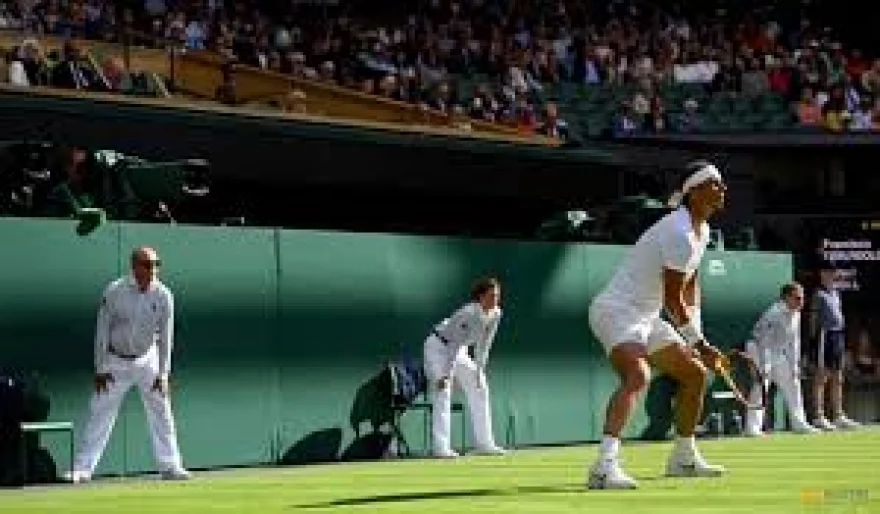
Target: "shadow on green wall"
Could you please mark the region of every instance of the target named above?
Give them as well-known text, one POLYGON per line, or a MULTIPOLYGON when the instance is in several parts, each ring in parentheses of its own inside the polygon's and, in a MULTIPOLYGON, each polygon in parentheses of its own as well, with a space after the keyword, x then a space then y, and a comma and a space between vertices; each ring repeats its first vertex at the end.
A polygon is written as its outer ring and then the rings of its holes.
POLYGON ((47 393, 40 375, 36 373, 24 373, 20 371, 0 369, 0 486, 16 486, 28 483, 52 483, 57 481, 58 473, 58 466, 49 451, 41 446, 39 433, 22 433, 19 427, 21 422, 42 422, 47 420, 51 411, 51 399, 47 393), (25 460, 25 468, 22 470, 22 456, 25 460))
POLYGON ((343 436, 342 428, 334 427, 313 432, 302 438, 285 451, 280 460, 280 464, 289 465, 320 463, 337 461, 343 436))
POLYGON ((391 401, 392 382, 388 368, 385 367, 368 378, 354 393, 348 422, 355 437, 344 450, 341 449, 343 438, 343 429, 338 427, 329 428, 316 431, 299 440, 284 452, 281 458, 281 464, 289 465, 340 461, 372 460, 381 458, 389 454, 392 440, 400 435, 395 433, 394 414, 391 401))
POLYGON ((393 425, 394 413, 391 406, 392 382, 388 369, 384 368, 373 375, 355 392, 349 416, 350 426, 356 436, 360 436, 362 432, 362 426, 366 423, 373 432, 378 432, 384 427, 389 427, 393 425))
POLYGON ((386 364, 355 391, 349 418, 350 425, 356 437, 339 458, 344 461, 367 460, 378 459, 392 454, 392 442, 396 439, 400 440, 403 435, 399 433, 395 420, 396 413, 393 407, 393 382, 390 367, 386 364), (361 431, 366 423, 370 430, 366 432, 361 431))

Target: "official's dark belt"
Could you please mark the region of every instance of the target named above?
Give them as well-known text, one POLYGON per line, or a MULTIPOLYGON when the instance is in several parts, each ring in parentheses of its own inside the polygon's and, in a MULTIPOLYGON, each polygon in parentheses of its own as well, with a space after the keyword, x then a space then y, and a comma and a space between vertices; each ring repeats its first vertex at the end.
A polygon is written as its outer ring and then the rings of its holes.
POLYGON ((141 356, 137 355, 125 354, 118 351, 111 347, 109 349, 109 353, 119 358, 126 360, 136 360, 141 356))

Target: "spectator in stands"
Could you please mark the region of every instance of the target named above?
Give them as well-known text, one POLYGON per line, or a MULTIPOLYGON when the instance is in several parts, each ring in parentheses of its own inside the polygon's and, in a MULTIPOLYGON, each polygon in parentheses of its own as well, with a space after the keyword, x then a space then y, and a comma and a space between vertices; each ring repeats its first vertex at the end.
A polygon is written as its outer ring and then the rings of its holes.
POLYGON ((640 119, 644 119, 651 111, 651 102, 645 93, 638 91, 632 96, 631 105, 634 115, 640 119))
MULTIPOLYGON (((318 79, 322 82, 329 83, 327 84, 336 82, 336 66, 332 60, 327 60, 322 62, 318 70, 318 79)), ((275 52, 274 55, 278 55, 275 52)), ((270 63, 272 60, 270 57, 270 63)), ((270 66, 271 69, 271 63, 270 66)))
POLYGON ((307 97, 306 93, 292 84, 291 89, 285 96, 282 102, 282 111, 286 113, 292 113, 303 114, 307 113, 307 106, 306 101, 307 97))
POLYGON ((132 86, 132 82, 130 74, 126 70, 124 64, 121 58, 117 57, 108 57, 102 65, 104 75, 108 83, 111 90, 116 91, 125 91, 130 90, 132 86))
POLYGON ((669 122, 665 108, 659 96, 654 96, 650 103, 650 109, 648 113, 645 117, 645 129, 647 132, 660 133, 666 132, 670 129, 669 122))
POLYGON ((704 127, 704 122, 701 115, 698 110, 699 106, 698 102, 693 98, 689 98, 683 102, 683 112, 673 120, 673 129, 678 132, 687 133, 699 132, 704 127))
POLYGON ((537 114, 534 108, 524 96, 520 96, 515 100, 515 105, 509 114, 512 122, 521 133, 526 134, 531 134, 535 133, 538 123, 537 114))
POLYGON ((612 126, 612 135, 616 137, 623 137, 638 134, 641 130, 642 123, 636 115, 631 104, 628 101, 623 104, 623 110, 615 119, 612 126))
POLYGON ((545 105, 542 120, 538 125, 537 129, 537 133, 549 137, 558 139, 566 143, 572 142, 573 138, 567 122, 559 117, 557 105, 551 102, 545 105))
POLYGON ((454 128, 464 131, 472 131, 472 123, 463 107, 456 104, 452 108, 449 118, 449 125, 454 128))
POLYGON ((65 178, 48 192, 45 202, 42 202, 43 215, 51 217, 73 217, 82 208, 96 207, 96 201, 94 197, 95 189, 94 184, 90 183, 86 164, 87 158, 86 152, 77 148, 71 148, 62 152, 62 165, 65 178))
MULTIPOLYGON (((341 7, 255 1, 244 3, 213 2, 189 10, 167 0, 150 0, 133 4, 136 12, 129 12, 103 0, 80 2, 40 2, 33 11, 19 16, 36 20, 44 33, 113 34, 117 18, 138 22, 140 30, 174 38, 186 49, 210 48, 249 65, 356 88, 369 84, 370 94, 389 94, 387 88, 376 87, 387 76, 394 77, 397 91, 390 96, 406 102, 435 104, 437 84, 445 82, 452 91, 456 105, 462 105, 471 117, 515 123, 516 100, 505 91, 529 95, 532 110, 541 111, 543 106, 532 104, 534 94, 566 80, 594 89, 600 86, 623 86, 645 92, 668 86, 707 87, 710 93, 740 93, 750 97, 771 93, 785 95, 791 103, 799 102, 805 87, 812 88, 821 107, 831 86, 843 85, 850 113, 856 108, 851 94, 880 96, 880 59, 871 67, 857 51, 849 52, 826 31, 820 31, 807 19, 790 31, 785 19, 798 19, 810 6, 793 9, 778 3, 763 11, 726 3, 723 14, 716 11, 719 2, 677 6, 673 11, 638 0, 602 2, 602 10, 581 2, 439 2, 424 0, 384 8, 381 24, 360 15, 363 5, 343 2, 341 7), (500 106, 484 96, 476 109, 468 96, 455 92, 458 76, 485 75, 500 106)), ((633 108, 647 116, 649 108, 634 101, 633 108)), ((6 15, 0 10, 0 26, 6 15)))
POLYGON ((847 110, 852 113, 860 107, 862 103, 861 99, 862 95, 858 88, 853 81, 851 77, 847 75, 843 75, 843 77, 840 81, 839 84, 841 88, 847 110))
POLYGON ((589 85, 597 85, 601 83, 603 79, 600 70, 599 61, 595 51, 586 46, 580 50, 575 58, 573 69, 573 77, 574 81, 589 85))
POLYGON ((768 68, 768 79, 770 90, 771 91, 785 97, 789 96, 792 83, 792 71, 785 63, 781 56, 774 56, 769 59, 768 68))
POLYGON ((48 65, 44 50, 38 41, 32 38, 28 38, 23 41, 17 53, 16 60, 21 63, 25 76, 23 81, 20 77, 16 77, 16 84, 21 85, 30 85, 34 86, 47 84, 48 65))
POLYGON ((27 87, 31 85, 22 60, 11 54, 5 54, 5 60, 9 63, 4 66, 5 76, 3 82, 7 82, 14 86, 27 87))
POLYGON ((64 43, 61 59, 52 69, 50 82, 52 86, 67 89, 94 89, 99 86, 95 76, 85 67, 81 61, 82 57, 80 47, 72 41, 69 40, 64 43))
POLYGON ((0 30, 15 29, 21 28, 21 14, 19 10, 18 2, 4 2, 0 4, 0 30))
POLYGON ((753 57, 745 62, 745 69, 742 74, 741 83, 741 92, 748 97, 757 97, 770 92, 770 83, 767 73, 759 59, 753 57))
POLYGON ((448 83, 444 82, 435 83, 433 94, 430 95, 427 103, 429 107, 442 113, 446 113, 451 107, 454 102, 450 88, 448 83))
POLYGON ((420 85, 417 80, 417 75, 415 69, 411 67, 407 67, 401 70, 396 96, 401 101, 409 103, 416 103, 420 98, 420 85))
POLYGON ((398 91, 398 87, 396 76, 390 74, 385 76, 379 81, 377 89, 380 96, 394 100, 401 100, 397 95, 398 91))
POLYGON ((822 107, 822 114, 823 126, 827 129, 834 132, 840 132, 848 129, 851 118, 851 114, 847 107, 842 87, 836 85, 831 91, 828 101, 822 107))
POLYGON ((733 60, 729 60, 720 66, 718 72, 716 73, 710 86, 710 90, 716 93, 732 93, 740 90, 741 78, 742 78, 741 71, 735 64, 733 60))
POLYGON ((876 98, 880 98, 880 58, 874 60, 870 68, 865 71, 861 76, 861 84, 862 88, 866 93, 871 95, 876 98))
POLYGON ((799 126, 810 128, 816 128, 822 125, 822 111, 815 96, 813 89, 806 86, 803 90, 803 95, 796 107, 796 115, 799 126))
POLYGON ((206 47, 206 43, 208 32, 207 26, 203 20, 199 18, 194 18, 189 20, 184 31, 185 44, 185 48, 189 50, 204 50, 206 47))
POLYGON ((829 49, 821 53, 821 58, 827 74, 827 82, 830 84, 840 84, 846 76, 846 58, 843 53, 842 46, 839 42, 834 42, 829 45, 829 49))
POLYGON ((855 131, 869 131, 874 130, 874 123, 872 109, 872 103, 869 98, 863 98, 859 104, 852 111, 852 117, 849 126, 850 130, 855 131))

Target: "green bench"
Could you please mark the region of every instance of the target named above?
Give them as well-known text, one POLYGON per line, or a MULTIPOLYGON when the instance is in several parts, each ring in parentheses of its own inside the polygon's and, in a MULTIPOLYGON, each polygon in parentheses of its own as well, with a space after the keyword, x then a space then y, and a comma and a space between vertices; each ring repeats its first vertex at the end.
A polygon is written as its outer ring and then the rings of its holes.
POLYGON ((26 435, 32 433, 40 434, 43 433, 66 433, 68 438, 70 461, 70 473, 73 474, 74 454, 74 426, 72 422, 66 421, 46 421, 44 422, 24 422, 20 424, 21 435, 20 460, 20 468, 23 479, 26 484, 27 480, 27 454, 26 435))

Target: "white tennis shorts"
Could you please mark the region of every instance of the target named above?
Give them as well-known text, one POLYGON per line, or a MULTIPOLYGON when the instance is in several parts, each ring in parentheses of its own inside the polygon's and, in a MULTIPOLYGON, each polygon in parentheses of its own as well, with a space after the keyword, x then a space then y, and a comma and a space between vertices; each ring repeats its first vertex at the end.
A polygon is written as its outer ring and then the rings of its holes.
POLYGON ((687 345, 683 339, 671 325, 660 317, 660 313, 648 313, 642 312, 632 306, 605 299, 596 299, 589 307, 589 324, 596 338, 609 354, 615 346, 624 343, 635 343, 644 345, 648 354, 655 352, 660 349, 671 344, 678 344, 687 345))

